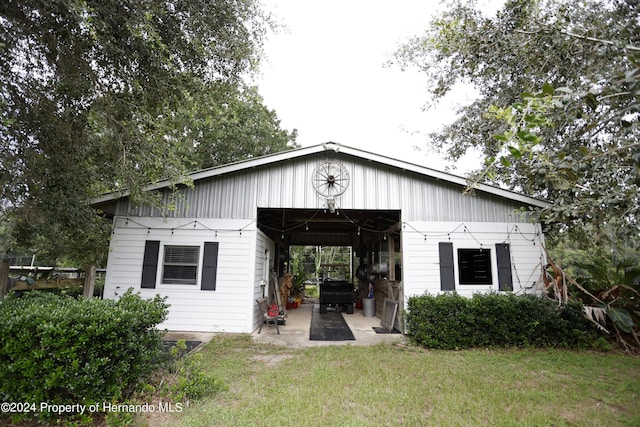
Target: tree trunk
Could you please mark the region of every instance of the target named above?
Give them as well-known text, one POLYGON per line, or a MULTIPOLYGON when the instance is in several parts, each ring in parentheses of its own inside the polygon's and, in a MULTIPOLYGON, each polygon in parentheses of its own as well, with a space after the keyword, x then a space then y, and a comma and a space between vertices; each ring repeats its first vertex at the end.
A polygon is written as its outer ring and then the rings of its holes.
POLYGON ((89 299, 93 297, 95 283, 96 271, 96 265, 90 265, 86 267, 85 274, 85 278, 83 290, 83 297, 89 299))
POLYGON ((8 284, 9 278, 10 264, 9 259, 3 258, 0 264, 0 299, 3 299, 6 295, 8 291, 8 284))

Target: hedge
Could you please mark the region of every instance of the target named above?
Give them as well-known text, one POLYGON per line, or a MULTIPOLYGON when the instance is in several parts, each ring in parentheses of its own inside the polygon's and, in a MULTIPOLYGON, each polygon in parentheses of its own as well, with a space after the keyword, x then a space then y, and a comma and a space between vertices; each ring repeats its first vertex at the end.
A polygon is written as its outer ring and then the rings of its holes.
MULTIPOLYGON (((154 371, 162 353, 161 340, 163 333, 155 327, 167 317, 168 307, 164 298, 145 300, 128 290, 119 300, 80 299, 33 291, 20 297, 10 295, 0 303, 0 402, 47 402, 51 404, 95 404, 105 402, 120 402, 134 391, 140 380, 154 371)), ((42 420, 48 414, 37 414, 42 420)))
POLYGON ((561 307, 555 302, 533 295, 522 295, 490 293, 486 294, 476 294, 470 299, 453 292, 433 296, 428 294, 409 298, 406 316, 407 331, 410 338, 416 344, 427 348, 442 349, 460 349, 478 347, 545 347, 588 348, 594 345, 599 336, 598 332, 582 314, 580 304, 570 303, 561 307))

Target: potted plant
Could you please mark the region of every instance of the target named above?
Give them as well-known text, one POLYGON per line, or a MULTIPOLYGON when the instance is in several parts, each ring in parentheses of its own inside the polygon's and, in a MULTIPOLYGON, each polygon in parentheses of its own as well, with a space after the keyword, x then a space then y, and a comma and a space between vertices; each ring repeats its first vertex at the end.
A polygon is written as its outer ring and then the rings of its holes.
POLYGON ((304 297, 304 293, 305 281, 306 279, 304 275, 296 275, 293 279, 293 285, 291 291, 291 295, 294 301, 294 308, 302 304, 304 297))

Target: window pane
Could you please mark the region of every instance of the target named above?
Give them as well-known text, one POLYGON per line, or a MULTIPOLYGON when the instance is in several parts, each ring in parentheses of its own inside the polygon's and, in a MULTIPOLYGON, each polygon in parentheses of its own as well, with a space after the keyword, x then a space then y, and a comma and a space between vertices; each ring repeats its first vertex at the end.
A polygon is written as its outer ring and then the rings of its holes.
POLYGON ((197 284, 197 277, 199 253, 199 247, 195 246, 164 246, 164 257, 162 282, 166 284, 197 284))
POLYGON ((491 261, 490 250, 486 249, 458 249, 459 284, 492 284, 491 261))
POLYGON ((185 266, 165 265, 164 270, 163 279, 163 283, 168 284, 196 284, 197 267, 193 266, 185 266))
POLYGON ((165 252, 164 263, 197 264, 198 260, 199 247, 171 246, 165 246, 165 252))

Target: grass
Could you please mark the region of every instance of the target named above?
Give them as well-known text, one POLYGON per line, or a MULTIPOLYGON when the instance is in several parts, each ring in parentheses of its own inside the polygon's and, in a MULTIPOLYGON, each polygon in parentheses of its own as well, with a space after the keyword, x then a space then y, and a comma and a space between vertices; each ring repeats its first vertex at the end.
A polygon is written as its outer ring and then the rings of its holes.
POLYGON ((207 373, 223 381, 227 387, 211 397, 190 403, 183 412, 151 421, 155 425, 203 426, 290 425, 310 426, 319 425, 359 426, 366 425, 438 425, 457 426, 480 425, 529 426, 552 425, 640 425, 640 359, 619 354, 530 349, 502 350, 432 351, 405 345, 334 346, 293 349, 257 344, 247 335, 223 335, 215 338, 202 352, 207 373))

